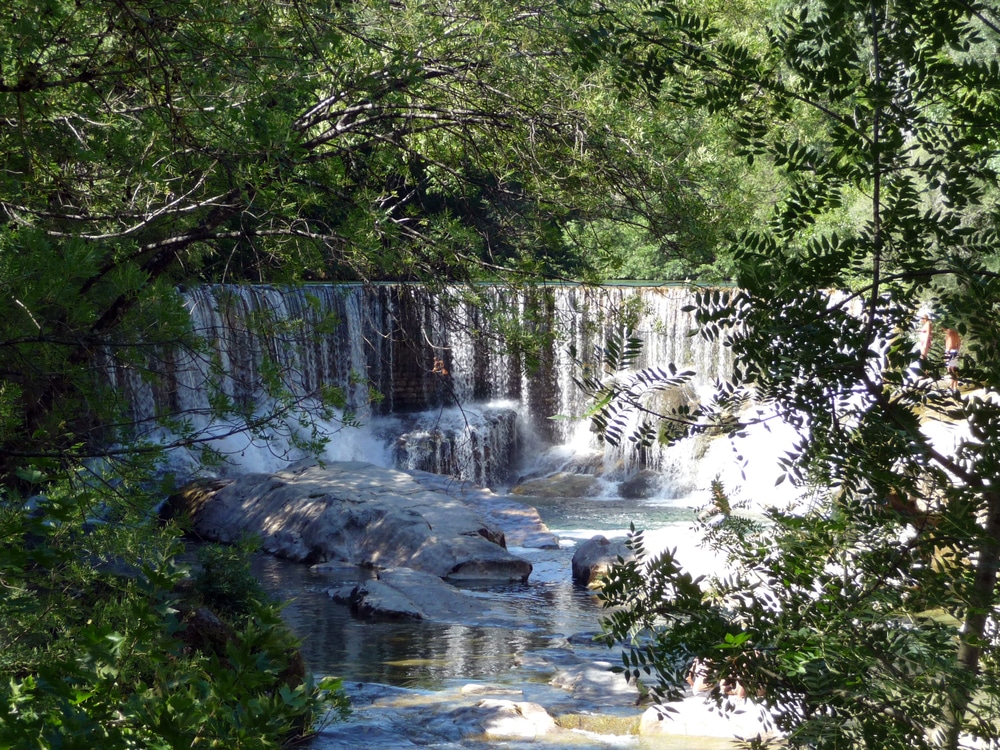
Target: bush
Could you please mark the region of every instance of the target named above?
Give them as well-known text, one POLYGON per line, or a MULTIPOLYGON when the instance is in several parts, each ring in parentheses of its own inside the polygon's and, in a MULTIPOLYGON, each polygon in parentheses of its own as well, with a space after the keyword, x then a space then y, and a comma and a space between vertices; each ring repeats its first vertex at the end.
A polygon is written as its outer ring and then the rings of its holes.
POLYGON ((194 576, 194 589, 205 605, 221 615, 240 620, 249 616, 268 600, 268 595, 250 569, 250 555, 259 547, 255 538, 247 538, 232 546, 211 544, 198 548, 197 559, 200 566, 194 576))
POLYGON ((210 748, 277 748, 309 732, 318 717, 343 717, 348 705, 337 680, 313 683, 300 660, 295 639, 281 620, 278 605, 267 601, 247 579, 246 558, 240 549, 208 551, 200 585, 185 584, 185 574, 175 561, 181 547, 173 531, 124 517, 114 524, 92 524, 93 497, 55 488, 31 509, 11 494, 0 495, 0 581, 5 589, 0 601, 0 685, 0 748, 160 749, 196 746, 210 748), (207 621, 217 629, 211 639, 196 631, 207 621), (226 605, 215 614, 208 604, 220 602, 226 605))

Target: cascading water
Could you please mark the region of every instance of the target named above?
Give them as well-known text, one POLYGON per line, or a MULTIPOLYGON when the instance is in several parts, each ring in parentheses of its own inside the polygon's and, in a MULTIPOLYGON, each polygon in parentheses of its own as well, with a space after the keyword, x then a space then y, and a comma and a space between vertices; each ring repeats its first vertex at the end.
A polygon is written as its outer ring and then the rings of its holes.
POLYGON ((586 410, 586 396, 573 384, 581 363, 596 369, 609 338, 623 333, 626 318, 645 344, 636 368, 671 363, 698 373, 683 398, 691 399, 731 369, 726 348, 689 335, 694 319, 683 308, 692 302, 692 291, 677 287, 546 285, 517 290, 486 286, 448 290, 438 295, 418 285, 315 284, 295 287, 206 285, 183 292, 193 325, 206 344, 203 352, 168 352, 155 367, 165 377, 148 380, 127 369, 112 372, 115 383, 130 392, 137 423, 151 423, 157 414, 179 414, 219 438, 213 443, 237 467, 270 470, 297 458, 291 435, 240 433, 240 425, 213 419, 219 402, 235 404, 251 415, 270 408, 265 383, 276 384, 307 407, 325 388, 339 388, 362 427, 344 428, 334 420, 316 422, 329 438, 327 457, 358 459, 452 475, 491 487, 509 485, 515 478, 512 469, 553 446, 570 446, 547 454, 549 468, 626 475, 640 468, 667 469, 672 463, 657 451, 638 454, 612 450, 600 461, 572 462, 572 454, 602 452, 586 423, 575 418, 586 410), (533 337, 532 347, 514 345, 520 337, 533 337))

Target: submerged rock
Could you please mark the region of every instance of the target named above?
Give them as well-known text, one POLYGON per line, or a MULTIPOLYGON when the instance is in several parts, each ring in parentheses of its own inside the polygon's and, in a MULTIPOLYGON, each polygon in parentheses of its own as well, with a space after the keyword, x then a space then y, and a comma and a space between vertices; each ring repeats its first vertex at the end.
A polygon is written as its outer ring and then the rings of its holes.
POLYGON ((350 720, 323 729, 318 743, 325 747, 376 748, 380 750, 416 747, 464 747, 497 741, 532 742, 549 738, 555 739, 569 732, 560 728, 545 708, 537 702, 504 698, 509 690, 500 687, 492 697, 483 696, 478 690, 471 693, 464 688, 458 692, 435 693, 415 690, 406 691, 386 689, 382 686, 358 683, 346 686, 354 708, 350 720))
POLYGON ((510 493, 521 496, 531 496, 547 498, 578 498, 599 495, 602 486, 598 477, 590 474, 584 474, 560 472, 549 476, 524 481, 512 489, 510 493))
POLYGON ((358 462, 338 462, 325 465, 297 465, 273 474, 248 474, 227 482, 203 483, 172 498, 163 513, 190 516, 192 533, 209 541, 231 543, 249 534, 261 537, 265 551, 291 560, 313 563, 332 561, 374 568, 406 567, 453 580, 526 581, 533 566, 506 551, 504 533, 463 500, 460 491, 448 493, 421 483, 412 474, 358 462))
POLYGON ((612 702, 613 697, 618 704, 624 698, 636 704, 642 700, 642 693, 634 682, 629 681, 623 674, 612 671, 613 663, 604 661, 584 662, 568 668, 558 670, 548 683, 568 692, 577 700, 605 701, 612 702))

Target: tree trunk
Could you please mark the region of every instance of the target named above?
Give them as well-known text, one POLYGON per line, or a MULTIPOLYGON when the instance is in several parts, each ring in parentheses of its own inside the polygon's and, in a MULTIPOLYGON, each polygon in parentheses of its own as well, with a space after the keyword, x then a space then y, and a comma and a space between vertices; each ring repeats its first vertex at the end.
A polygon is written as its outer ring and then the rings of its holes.
MULTIPOLYGON (((996 602, 996 586, 998 567, 1000 563, 1000 494, 991 490, 985 493, 987 511, 972 588, 968 594, 968 608, 957 656, 959 667, 972 675, 978 672, 983 638, 990 613, 996 602)), ((965 715, 974 696, 974 680, 959 680, 952 695, 952 702, 946 723, 939 736, 939 745, 950 750, 957 749, 965 715)))

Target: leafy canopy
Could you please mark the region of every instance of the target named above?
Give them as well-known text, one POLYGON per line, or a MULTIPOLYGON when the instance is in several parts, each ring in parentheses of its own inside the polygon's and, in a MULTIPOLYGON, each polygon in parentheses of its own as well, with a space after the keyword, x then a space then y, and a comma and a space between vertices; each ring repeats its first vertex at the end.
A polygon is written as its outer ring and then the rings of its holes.
MULTIPOLYGON (((609 94, 610 69, 574 64, 575 7, 555 0, 531 4, 483 0, 345 3, 316 0, 209 2, 202 0, 11 0, 0 7, 0 541, 0 580, 10 596, 0 602, 0 640, 12 680, 2 688, 14 711, 3 726, 19 744, 149 746, 203 742, 272 744, 322 703, 321 691, 309 687, 277 697, 256 681, 244 691, 230 679, 250 663, 274 677, 276 645, 289 639, 268 620, 237 636, 240 654, 184 654, 174 563, 178 528, 156 526, 149 509, 171 488, 158 480, 162 446, 142 441, 153 426, 138 423, 120 373, 138 374, 143 384, 177 402, 170 366, 193 359, 208 361, 208 414, 247 426, 258 435, 297 432, 307 400, 334 410, 346 401, 338 388, 295 389, 296 375, 266 356, 244 394, 226 391, 227 368, 192 328, 180 291, 185 285, 213 282, 403 279, 443 286, 461 281, 593 275, 604 267, 590 246, 571 242, 566 227, 626 225, 658 238, 653 267, 695 243, 688 268, 713 264, 710 228, 720 216, 719 202, 688 162, 699 126, 659 112, 654 130, 644 100, 609 94), (107 593, 102 625, 90 620, 87 607, 107 593)), ((188 413, 169 407, 156 420, 189 446, 205 440, 188 413)), ((286 331, 302 324, 260 315, 255 327, 286 331)), ((303 443, 314 448, 325 436, 306 429, 303 443)))
MULTIPOLYGON (((781 460, 788 479, 808 491, 800 508, 770 511, 758 527, 744 522, 723 503, 710 512, 713 543, 730 563, 727 573, 695 585, 670 555, 619 568, 606 589, 607 604, 625 607, 607 619, 609 640, 625 639, 624 670, 636 676, 652 675, 663 694, 674 695, 695 659, 719 679, 738 682, 763 703, 792 746, 824 748, 957 747, 966 736, 996 742, 1000 716, 997 569, 1000 558, 1000 497, 995 488, 1000 440, 998 309, 996 180, 1000 21, 993 4, 937 0, 891 3, 814 1, 787 3, 764 48, 738 43, 676 2, 653 3, 640 24, 608 10, 592 16, 594 51, 621 62, 625 82, 664 100, 726 113, 742 155, 784 174, 787 186, 768 222, 748 227, 733 240, 737 288, 730 293, 705 292, 696 308, 702 336, 723 339, 735 354, 735 371, 716 401, 691 414, 669 413, 660 434, 673 439, 712 427, 738 431, 748 402, 801 428, 801 439, 781 460), (957 389, 943 373, 941 327, 953 327, 963 338, 957 389), (931 357, 919 363, 913 328, 924 309, 935 312, 938 329, 931 357)), ((621 390, 594 383, 597 422, 621 428, 624 410, 647 405, 642 392, 621 390)))

